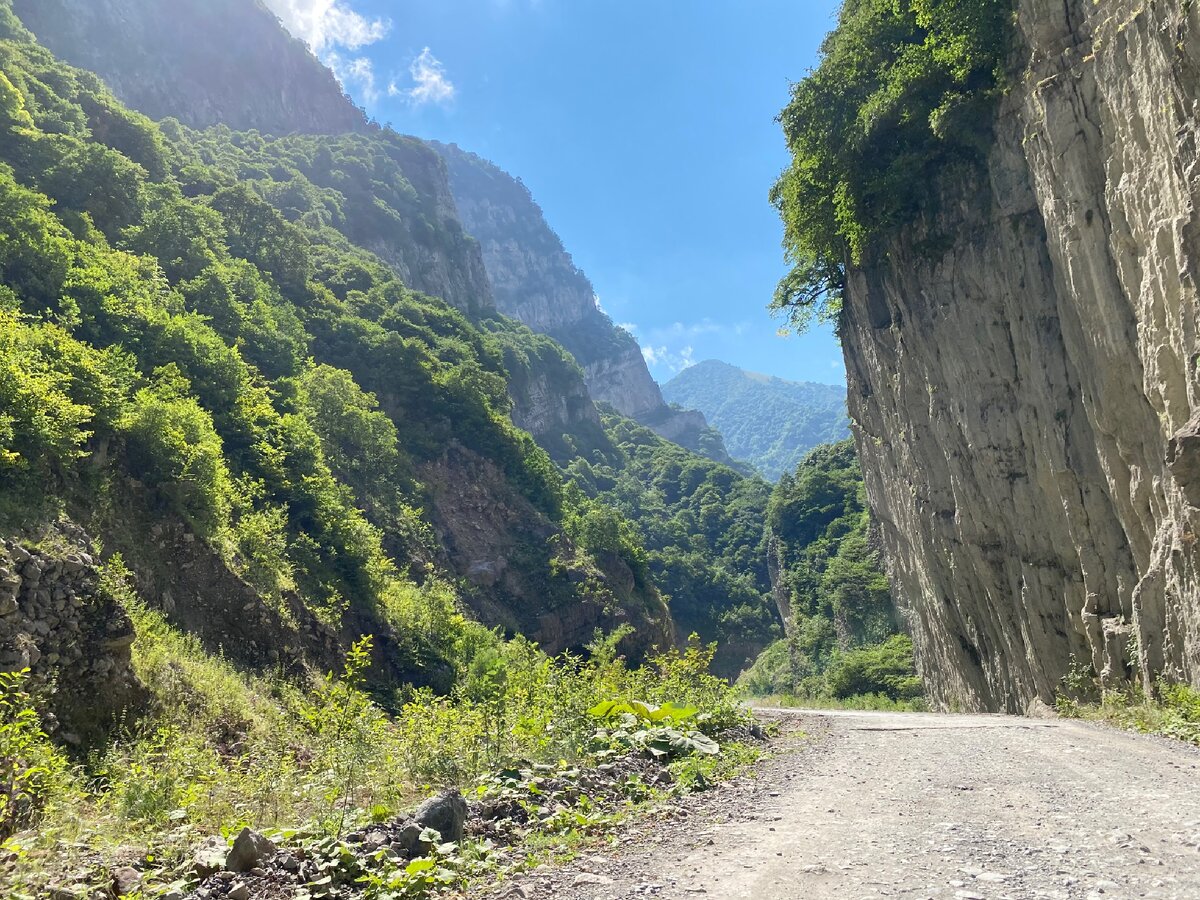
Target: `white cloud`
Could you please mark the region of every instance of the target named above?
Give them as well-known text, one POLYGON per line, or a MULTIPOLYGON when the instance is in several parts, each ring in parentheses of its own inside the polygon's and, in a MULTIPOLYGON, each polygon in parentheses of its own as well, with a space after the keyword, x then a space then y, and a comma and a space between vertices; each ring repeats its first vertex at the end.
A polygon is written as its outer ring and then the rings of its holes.
POLYGON ((664 328, 656 329, 656 333, 677 338, 683 337, 692 338, 707 334, 711 334, 729 331, 731 327, 713 321, 707 317, 697 322, 687 323, 676 321, 664 328))
POLYGON ((357 88, 357 93, 366 103, 374 103, 380 96, 372 61, 366 57, 357 57, 345 60, 338 53, 328 53, 324 60, 347 92, 353 92, 357 88))
POLYGON ((305 41, 319 57, 335 48, 356 50, 383 39, 391 29, 391 22, 382 18, 369 18, 357 12, 344 0, 266 0, 267 4, 293 35, 305 41))
POLYGON ((405 96, 415 105, 423 105, 427 103, 441 104, 450 102, 455 97, 456 88, 446 75, 444 66, 432 53, 429 47, 425 47, 422 51, 412 62, 409 70, 414 85, 410 88, 402 88, 393 80, 387 89, 390 96, 405 96))
POLYGON ((622 322, 620 323, 616 323, 618 328, 620 328, 628 332, 632 335, 636 336, 638 332, 638 327, 635 323, 629 322, 622 322))
POLYGON ((689 345, 676 352, 672 351, 665 345, 656 346, 648 345, 642 348, 642 354, 648 366, 666 368, 671 374, 675 374, 695 364, 693 347, 689 345))

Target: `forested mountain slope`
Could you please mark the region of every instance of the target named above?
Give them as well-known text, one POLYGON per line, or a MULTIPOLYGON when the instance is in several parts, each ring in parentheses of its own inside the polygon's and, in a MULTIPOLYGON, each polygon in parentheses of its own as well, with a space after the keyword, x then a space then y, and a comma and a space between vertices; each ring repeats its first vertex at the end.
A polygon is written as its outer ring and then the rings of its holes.
MULTIPOLYGON (((163 129, 120 106, 95 76, 63 66, 7 17, 0 45, 5 139, 0 145, 5 213, 0 254, 4 328, 3 510, 6 530, 39 528, 65 513, 127 559, 152 603, 231 653, 237 645, 236 604, 263 610, 302 643, 317 634, 313 662, 323 666, 324 641, 376 633, 378 673, 384 680, 448 683, 443 663, 454 629, 418 624, 429 615, 452 615, 455 592, 480 617, 557 647, 580 646, 598 625, 632 622, 631 648, 667 641, 667 615, 652 585, 629 568, 637 553, 588 555, 562 530, 575 511, 549 458, 508 420, 507 375, 502 347, 448 304, 408 289, 380 258, 353 244, 336 226, 369 244, 370 224, 349 225, 364 154, 386 172, 400 199, 376 194, 384 213, 411 217, 400 200, 417 192, 401 171, 408 160, 404 140, 382 133, 312 144, 276 144, 218 129, 202 138, 170 123, 163 129), (171 565, 185 544, 193 566, 171 565), (319 186, 325 176, 338 179, 341 191, 319 186)), ((261 642, 246 634, 243 662, 263 663, 261 642)))
POLYGON ((816 447, 792 472, 785 473, 774 488, 767 507, 765 545, 772 591, 788 636, 769 647, 741 679, 751 693, 794 695, 810 699, 844 699, 865 694, 879 695, 894 703, 916 700, 923 691, 915 674, 911 640, 902 633, 902 622, 882 569, 881 552, 868 514, 862 476, 851 440, 816 447))
MULTIPOLYGON (((165 364, 181 370, 173 393, 213 420, 214 514, 209 541, 234 575, 294 590, 295 603, 307 604, 312 593, 333 609, 360 596, 363 585, 296 581, 300 557, 315 551, 304 506, 289 492, 311 488, 313 476, 291 475, 285 486, 274 486, 257 455, 280 452, 290 438, 271 438, 271 415, 286 415, 297 429, 305 417, 321 441, 320 456, 339 507, 327 515, 357 517, 381 554, 375 566, 410 573, 417 585, 451 576, 474 615, 536 639, 549 649, 581 645, 598 625, 633 624, 627 646, 636 652, 671 640, 653 578, 668 578, 674 604, 689 610, 676 635, 735 638, 742 647, 722 667, 733 676, 769 637, 771 614, 761 559, 740 558, 728 568, 735 581, 750 567, 755 590, 716 591, 702 579, 704 559, 696 555, 690 580, 642 568, 641 531, 621 525, 623 537, 586 548, 585 525, 606 516, 581 494, 568 492, 545 456, 507 421, 508 393, 516 402, 511 414, 565 465, 599 452, 624 479, 626 498, 645 491, 650 469, 624 472, 617 417, 602 424, 574 362, 557 344, 495 313, 477 245, 459 226, 440 160, 422 143, 377 128, 344 135, 268 137, 220 126, 198 132, 169 119, 159 127, 121 108, 92 76, 77 71, 68 75, 10 19, 7 70, 11 77, 14 180, 50 197, 55 215, 115 258, 152 266, 134 279, 155 281, 140 316, 181 316, 241 373, 217 395, 170 347, 133 362, 139 374, 124 392, 133 394, 165 364), (747 636, 714 623, 735 607, 758 623, 747 636), (431 286, 459 306, 466 318, 435 299, 411 292, 401 279, 431 286), (266 424, 238 419, 254 389, 266 424)), ((148 326, 68 335, 121 353, 148 326)), ((717 558, 758 546, 761 525, 725 537, 717 558)), ((130 535, 124 555, 147 571, 158 562, 130 535)), ((666 538, 652 527, 656 553, 692 542, 678 527, 666 538)), ((349 552, 330 537, 327 567, 340 572, 352 563, 349 552)), ((691 503, 705 492, 700 481, 678 490, 671 503, 691 503)), ((105 443, 104 462, 121 466, 120 442, 105 443)), ((750 493, 751 520, 760 521, 766 494, 750 493)), ((195 590, 171 572, 170 597, 195 590)), ((205 617, 176 601, 175 616, 199 622, 205 617)), ((741 490, 742 476, 727 470, 727 489, 741 490)), ((102 536, 111 523, 91 519, 83 523, 102 536)), ((50 490, 48 514, 69 488, 50 490)), ((46 301, 21 297, 17 301, 31 311, 46 301)), ((147 573, 143 581, 157 593, 159 582, 147 573)), ((673 449, 685 464, 692 454, 673 449)))
POLYGON ((716 360, 706 360, 683 370, 662 387, 663 398, 671 403, 701 411, 723 437, 731 455, 750 464, 770 480, 775 481, 785 472, 792 470, 817 445, 840 441, 849 436, 844 387, 806 382, 796 382, 746 371, 716 360))
POLYGON ((598 308, 592 283, 577 267, 524 184, 485 159, 455 146, 435 142, 431 145, 447 160, 450 183, 465 229, 479 241, 499 311, 556 340, 572 354, 584 371, 590 395, 682 446, 729 465, 734 465, 719 433, 710 428, 703 415, 694 410, 676 410, 664 402, 662 393, 650 374, 636 339, 598 308))
POLYGON ((632 524, 647 552, 648 569, 667 598, 680 640, 695 632, 704 640, 719 642, 714 671, 734 679, 779 632, 781 618, 772 596, 764 531, 770 487, 758 477, 749 478, 723 464, 699 456, 610 410, 603 415, 611 448, 571 460, 564 472, 581 491, 620 511, 632 524))

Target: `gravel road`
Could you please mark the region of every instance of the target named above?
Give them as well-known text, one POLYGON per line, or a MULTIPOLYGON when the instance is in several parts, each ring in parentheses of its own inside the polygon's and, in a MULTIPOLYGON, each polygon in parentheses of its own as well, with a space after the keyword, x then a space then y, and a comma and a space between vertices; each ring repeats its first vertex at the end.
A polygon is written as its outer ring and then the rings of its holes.
POLYGON ((640 823, 624 834, 618 848, 582 858, 563 870, 541 870, 506 888, 503 897, 608 900, 632 897, 821 900, 886 897, 906 898, 1115 900, 1122 898, 1200 898, 1200 753, 1185 745, 1071 721, 984 716, 833 712, 776 714, 790 733, 754 776, 689 799, 663 819, 640 823))

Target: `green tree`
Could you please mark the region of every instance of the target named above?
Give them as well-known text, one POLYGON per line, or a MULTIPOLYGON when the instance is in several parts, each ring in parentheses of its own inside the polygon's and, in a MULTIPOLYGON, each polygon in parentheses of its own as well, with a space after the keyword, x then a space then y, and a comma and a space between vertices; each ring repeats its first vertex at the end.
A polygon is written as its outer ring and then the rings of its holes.
POLYGON ((952 165, 977 163, 989 147, 992 111, 1002 88, 1013 26, 1011 0, 845 0, 836 27, 822 44, 820 65, 792 88, 791 100, 779 117, 793 159, 770 193, 785 226, 784 248, 791 267, 778 289, 771 307, 787 313, 796 327, 805 328, 811 319, 835 319, 840 309, 846 266, 861 264, 873 240, 910 221, 934 200, 939 175, 952 165))

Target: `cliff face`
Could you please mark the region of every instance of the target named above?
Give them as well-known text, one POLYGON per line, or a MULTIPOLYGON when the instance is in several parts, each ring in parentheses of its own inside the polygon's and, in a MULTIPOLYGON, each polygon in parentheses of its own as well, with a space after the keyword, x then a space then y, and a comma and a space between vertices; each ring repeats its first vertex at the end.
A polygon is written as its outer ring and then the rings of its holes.
POLYGON ((463 595, 475 617, 490 627, 499 627, 526 635, 552 655, 566 650, 579 651, 594 637, 597 627, 608 632, 626 623, 635 629, 622 643, 623 651, 640 660, 654 648, 670 645, 671 618, 664 601, 652 586, 639 585, 627 564, 609 553, 593 560, 576 552, 576 548, 526 501, 510 489, 495 466, 470 451, 452 443, 440 459, 422 468, 421 477, 429 489, 432 517, 443 539, 448 565, 459 577, 463 595))
MULTIPOLYGON (((336 164, 323 168, 320 152, 306 169, 306 175, 319 187, 340 192, 345 213, 337 226, 353 243, 370 251, 388 264, 408 287, 442 299, 474 319, 491 314, 495 310, 491 288, 478 243, 465 232, 451 193, 445 163, 425 142, 386 130, 371 135, 351 134, 327 138, 321 146, 345 157, 336 164)), ((300 143, 303 138, 290 138, 279 143, 300 143)), ((249 170, 240 175, 251 177, 249 170)))
POLYGON ((1196 111, 1200 103, 1200 12, 1189 4, 1019 0, 1020 73, 997 118, 997 139, 984 175, 943 185, 940 212, 874 252, 865 266, 849 274, 843 337, 849 376, 849 403, 872 507, 881 524, 896 593, 907 607, 922 673, 937 705, 1018 712, 1035 699, 1050 701, 1073 656, 1109 682, 1151 682, 1160 674, 1200 684, 1200 585, 1196 570, 1200 469, 1196 274, 1198 269, 1196 111))
POLYGON ((289 36, 272 12, 255 0, 12 0, 15 13, 48 49, 72 64, 98 73, 124 103, 156 119, 172 117, 197 128, 223 123, 236 130, 259 130, 267 134, 332 133, 366 129, 365 117, 343 93, 332 73, 299 41, 289 36))
MULTIPOLYGON (((633 336, 617 326, 596 306, 594 288, 583 272, 576 267, 524 184, 489 162, 456 146, 433 142, 449 166, 451 188, 465 228, 479 241, 498 310, 555 339, 575 357, 585 374, 588 390, 594 401, 607 403, 619 412, 647 425, 663 436, 691 448, 699 447, 707 425, 700 414, 681 417, 665 402, 633 336)), ((721 444, 720 462, 730 459, 721 444)))

